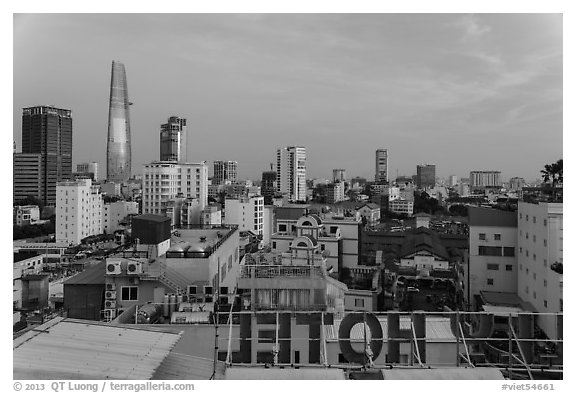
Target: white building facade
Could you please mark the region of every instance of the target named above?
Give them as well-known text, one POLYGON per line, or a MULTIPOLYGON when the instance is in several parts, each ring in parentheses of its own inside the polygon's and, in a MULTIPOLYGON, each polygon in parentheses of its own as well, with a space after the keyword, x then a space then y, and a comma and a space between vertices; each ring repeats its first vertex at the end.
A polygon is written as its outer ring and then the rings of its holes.
MULTIPOLYGON (((563 276, 562 272, 563 256, 563 203, 532 203, 520 202, 518 206, 518 296, 523 300, 531 304, 539 313, 556 313, 563 312, 563 276)), ((556 328, 555 321, 551 318, 541 317, 538 323, 550 338, 556 337, 556 328)))
POLYGON ((277 150, 277 191, 288 194, 291 201, 306 201, 306 147, 291 146, 291 147, 281 148, 277 150))
POLYGON ((93 175, 93 179, 94 181, 98 181, 100 179, 99 174, 98 162, 89 162, 89 163, 85 163, 77 164, 77 172, 84 173, 92 173, 93 175))
POLYGON ((470 273, 465 275, 469 277, 468 284, 469 288, 464 293, 472 299, 482 291, 487 291, 511 293, 517 294, 518 263, 516 255, 518 236, 517 213, 488 208, 475 207, 469 206, 469 264, 467 268, 470 273))
POLYGON ((237 199, 226 199, 225 206, 225 220, 226 224, 238 225, 241 231, 251 231, 257 235, 263 235, 264 227, 264 196, 254 196, 252 197, 241 197, 237 199))
POLYGON ((103 221, 103 230, 108 234, 112 233, 117 230, 121 228, 120 224, 127 216, 132 215, 138 215, 138 202, 118 201, 115 202, 106 204, 103 205, 102 223, 103 221))
POLYGON ((82 179, 75 181, 70 181, 58 182, 56 188, 56 241, 75 244, 79 244, 84 237, 101 234, 103 229, 102 212, 103 214, 103 200, 99 188, 92 185, 91 179, 82 179))
POLYGON ((198 198, 201 210, 207 205, 208 193, 208 167, 205 162, 180 164, 172 162, 158 161, 143 166, 142 205, 142 214, 153 214, 166 215, 176 198, 198 198))

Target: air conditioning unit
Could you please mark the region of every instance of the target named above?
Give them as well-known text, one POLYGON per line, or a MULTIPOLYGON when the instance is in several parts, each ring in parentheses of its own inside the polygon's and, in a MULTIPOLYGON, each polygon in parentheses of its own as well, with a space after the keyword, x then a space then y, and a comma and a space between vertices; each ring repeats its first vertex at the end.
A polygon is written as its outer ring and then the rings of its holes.
POLYGON ((106 283, 106 291, 115 291, 116 289, 116 284, 114 283, 106 283))
POLYGON ((119 260, 110 260, 106 261, 106 274, 111 275, 117 275, 121 274, 122 270, 121 269, 121 261, 119 260))
POLYGON ((133 275, 142 273, 142 265, 140 262, 134 261, 129 261, 127 267, 127 274, 133 274, 133 275))
POLYGON ((105 298, 108 300, 112 299, 116 299, 117 293, 116 291, 105 291, 105 298))
MULTIPOLYGON (((105 303, 105 309, 110 309, 114 309, 115 312, 116 306, 116 301, 114 300, 106 300, 105 303)), ((105 310, 107 311, 109 310, 105 310)))
POLYGON ((105 321, 107 322, 111 321, 117 317, 117 310, 115 309, 106 309, 103 314, 104 318, 105 321))

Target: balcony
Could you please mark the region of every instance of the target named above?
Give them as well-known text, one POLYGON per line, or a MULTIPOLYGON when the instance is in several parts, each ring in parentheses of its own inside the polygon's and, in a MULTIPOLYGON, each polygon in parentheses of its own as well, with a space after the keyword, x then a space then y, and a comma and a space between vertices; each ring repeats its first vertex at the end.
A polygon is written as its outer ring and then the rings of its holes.
POLYGON ((300 278, 318 278, 322 279, 325 277, 323 268, 320 266, 295 266, 273 265, 243 265, 240 274, 240 278, 251 279, 272 279, 279 278, 283 279, 300 278))

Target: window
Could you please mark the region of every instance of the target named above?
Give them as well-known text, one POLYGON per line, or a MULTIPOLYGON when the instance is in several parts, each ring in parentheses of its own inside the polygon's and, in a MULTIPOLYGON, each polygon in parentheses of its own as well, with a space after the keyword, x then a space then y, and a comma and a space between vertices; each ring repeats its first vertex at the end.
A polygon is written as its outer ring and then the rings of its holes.
POLYGON ((211 286, 204 286, 204 293, 208 295, 213 294, 213 287, 211 286))
POLYGON ((546 226, 547 226, 547 219, 544 219, 543 221, 543 225, 546 226))
POLYGON ((533 279, 536 280, 536 274, 537 273, 533 272, 533 279))
POLYGON ((543 303, 544 303, 544 307, 547 308, 548 306, 547 300, 544 300, 543 303))
POLYGON ((547 287, 547 280, 544 280, 543 283, 544 287, 547 287))
POLYGON ((501 234, 494 234, 494 240, 499 241, 501 240, 501 234))
POLYGON ((513 269, 513 265, 510 265, 509 264, 505 265, 506 272, 507 271, 512 271, 513 269))
POLYGON ((276 332, 275 330, 259 330, 258 333, 258 343, 273 343, 275 342, 276 332))
POLYGON ((480 233, 479 236, 479 240, 486 240, 486 234, 484 233, 480 233))
POLYGON ((321 244, 321 251, 324 251, 325 249, 325 245, 323 244, 321 244))
POLYGON ((278 230, 281 232, 286 232, 287 228, 286 224, 279 224, 278 226, 278 230))
POLYGON ((515 255, 515 248, 513 247, 503 247, 503 256, 507 256, 512 257, 515 255))
POLYGON ((190 285, 192 286, 188 286, 188 294, 191 295, 195 295, 197 292, 197 286, 195 285, 190 285))
POLYGON ((272 248, 275 249, 276 249, 276 243, 274 240, 272 243, 272 248))
POLYGON ((494 264, 491 263, 487 264, 487 269, 490 270, 497 270, 495 271, 499 270, 499 266, 498 264, 494 264))
POLYGON ((502 247, 484 246, 479 246, 478 252, 480 256, 502 256, 502 247))
POLYGON ((547 239, 543 239, 544 248, 545 247, 547 247, 547 239))
POLYGON ((536 293, 537 292, 533 291, 533 298, 536 299, 537 297, 536 293))
POLYGON ((129 286, 131 287, 122 287, 121 292, 121 300, 126 301, 133 301, 138 300, 138 287, 134 286, 129 286))
POLYGON ((355 299, 355 307, 364 307, 364 299, 355 299))
POLYGON ((533 220, 534 225, 536 222, 536 218, 534 215, 533 220))
POLYGON ((545 259, 543 260, 544 264, 544 267, 547 267, 547 259, 545 259))
POLYGON ((487 281, 487 285, 492 286, 494 285, 494 279, 490 278, 488 278, 487 281))

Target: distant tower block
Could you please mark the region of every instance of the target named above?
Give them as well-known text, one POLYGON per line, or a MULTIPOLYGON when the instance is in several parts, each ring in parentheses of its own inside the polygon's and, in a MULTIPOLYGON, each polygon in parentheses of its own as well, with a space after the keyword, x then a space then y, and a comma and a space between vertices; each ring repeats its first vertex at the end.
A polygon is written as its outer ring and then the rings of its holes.
POLYGON ((108 130, 107 153, 107 180, 121 182, 129 179, 131 175, 131 142, 129 108, 131 104, 128 99, 128 92, 125 68, 123 64, 113 60, 112 67, 110 94, 108 130))

